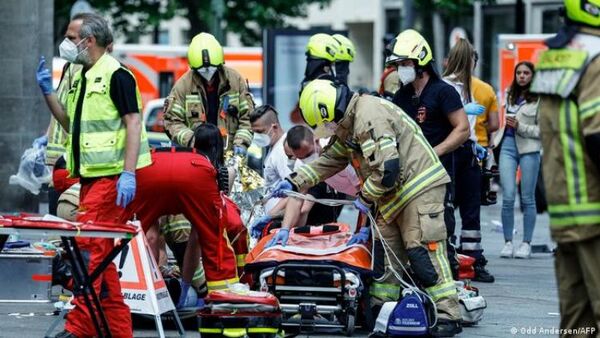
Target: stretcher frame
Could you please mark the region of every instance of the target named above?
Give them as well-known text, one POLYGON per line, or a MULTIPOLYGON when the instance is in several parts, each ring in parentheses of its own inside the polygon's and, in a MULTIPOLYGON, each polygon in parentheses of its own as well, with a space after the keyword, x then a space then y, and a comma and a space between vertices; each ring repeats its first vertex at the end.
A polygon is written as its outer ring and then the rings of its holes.
MULTIPOLYGON (((94 282, 109 265, 120 252, 124 249, 138 232, 132 229, 104 230, 86 230, 73 224, 72 228, 68 229, 46 228, 29 228, 16 225, 4 226, 0 223, 0 252, 10 235, 42 237, 59 236, 67 253, 68 258, 72 265, 72 271, 74 280, 79 292, 83 294, 84 302, 90 313, 98 338, 112 338, 106 317, 98 296, 93 287, 94 282), (76 242, 76 237, 102 238, 121 239, 93 271, 89 272, 80 249, 76 242)), ((184 338, 185 332, 175 309, 174 316, 179 335, 184 338)), ((63 226, 71 222, 54 222, 63 226)), ((162 324, 157 322, 157 329, 162 330, 162 324)), ((51 328, 55 329, 55 322, 51 328)))

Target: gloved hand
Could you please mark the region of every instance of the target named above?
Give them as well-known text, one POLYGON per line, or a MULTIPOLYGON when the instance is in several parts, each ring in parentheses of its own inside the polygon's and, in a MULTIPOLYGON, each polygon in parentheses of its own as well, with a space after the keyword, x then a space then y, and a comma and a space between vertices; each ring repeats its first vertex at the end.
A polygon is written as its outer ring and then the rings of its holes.
POLYGON ((246 156, 247 152, 247 149, 245 147, 241 146, 235 146, 234 145, 233 150, 234 155, 246 156))
POLYGON ((37 138, 33 141, 32 146, 35 148, 41 148, 47 145, 48 141, 48 139, 47 135, 43 135, 43 136, 37 138))
POLYGON ((183 308, 185 305, 191 285, 191 283, 186 282, 182 280, 181 281, 181 293, 178 302, 176 306, 177 309, 183 308))
POLYGON ((261 217, 251 226, 251 234, 252 238, 260 238, 261 235, 264 228, 272 219, 272 217, 268 215, 265 215, 261 217))
POLYGON ((480 145, 476 143, 475 144, 475 152, 477 157, 480 161, 485 159, 486 158, 488 154, 487 149, 480 145))
POLYGON ((270 197, 284 198, 288 196, 287 195, 284 191, 294 190, 292 185, 288 180, 284 179, 284 180, 280 181, 271 194, 270 197))
POLYGON ((36 72, 36 79, 38 84, 44 95, 49 95, 53 92, 52 83, 52 75, 49 70, 45 66, 45 57, 41 56, 37 71, 36 72))
POLYGON ((136 189, 136 180, 135 173, 127 171, 123 171, 121 174, 117 183, 117 199, 116 204, 124 208, 132 201, 135 195, 136 189))
POLYGON ((286 245, 289 237, 289 229, 285 228, 281 228, 273 237, 267 244, 265 247, 265 249, 275 245, 279 242, 281 242, 281 245, 284 246, 286 245))
POLYGON ((485 111, 485 107, 475 102, 472 102, 465 105, 464 104, 464 109, 467 115, 474 115, 476 116, 481 114, 485 111))
POLYGON ((354 207, 360 211, 361 213, 366 214, 370 212, 370 206, 366 205, 360 197, 357 197, 353 203, 354 207))
POLYGON ((347 245, 348 246, 355 244, 362 244, 366 243, 369 239, 370 233, 370 227, 362 227, 359 231, 358 233, 354 234, 348 242, 347 245))

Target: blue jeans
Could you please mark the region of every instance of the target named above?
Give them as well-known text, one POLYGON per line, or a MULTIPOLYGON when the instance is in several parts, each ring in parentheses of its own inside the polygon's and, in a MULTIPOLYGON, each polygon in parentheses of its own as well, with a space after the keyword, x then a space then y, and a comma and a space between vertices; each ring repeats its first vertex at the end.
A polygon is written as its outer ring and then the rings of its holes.
POLYGON ((501 148, 499 162, 500 179, 502 188, 502 210, 501 215, 503 227, 504 237, 506 241, 512 241, 514 225, 514 211, 515 197, 517 189, 516 184, 516 178, 517 166, 520 165, 521 169, 521 205, 524 213, 523 220, 524 228, 523 241, 531 243, 537 215, 535 197, 535 190, 540 167, 540 152, 534 152, 520 155, 517 150, 515 137, 504 137, 501 148))

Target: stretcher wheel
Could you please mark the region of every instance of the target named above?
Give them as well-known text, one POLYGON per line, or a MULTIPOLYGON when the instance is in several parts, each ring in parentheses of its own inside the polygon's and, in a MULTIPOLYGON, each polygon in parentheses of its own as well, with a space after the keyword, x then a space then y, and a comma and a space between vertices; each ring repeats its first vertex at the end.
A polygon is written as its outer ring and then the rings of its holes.
POLYGON ((345 333, 348 337, 352 336, 355 328, 355 315, 351 314, 348 314, 346 318, 346 324, 345 333))

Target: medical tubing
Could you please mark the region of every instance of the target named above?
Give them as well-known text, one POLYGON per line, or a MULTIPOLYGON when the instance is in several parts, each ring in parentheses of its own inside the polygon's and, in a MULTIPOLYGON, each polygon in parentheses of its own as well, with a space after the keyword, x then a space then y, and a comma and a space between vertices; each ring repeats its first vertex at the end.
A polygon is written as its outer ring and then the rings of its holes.
MULTIPOLYGON (((393 257, 404 272, 404 275, 408 277, 411 283, 405 281, 400 273, 394 269, 392 264, 389 264, 388 268, 401 283, 404 287, 417 293, 430 300, 433 307, 434 321, 430 326, 431 327, 435 326, 437 322, 437 307, 431 296, 421 290, 417 287, 415 282, 404 266, 401 261, 396 255, 382 235, 378 226, 371 212, 370 211, 367 215, 373 227, 379 236, 379 239, 383 245, 385 255, 389 262, 392 262, 389 252, 393 257)), ((353 205, 353 201, 349 200, 331 199, 318 199, 312 196, 292 191, 284 191, 287 196, 301 199, 329 206, 353 205)), ((372 248, 374 248, 375 235, 372 235, 372 248)), ((371 265, 371 269, 373 269, 374 260, 372 258, 371 265)))

